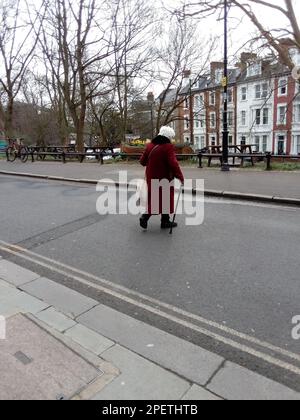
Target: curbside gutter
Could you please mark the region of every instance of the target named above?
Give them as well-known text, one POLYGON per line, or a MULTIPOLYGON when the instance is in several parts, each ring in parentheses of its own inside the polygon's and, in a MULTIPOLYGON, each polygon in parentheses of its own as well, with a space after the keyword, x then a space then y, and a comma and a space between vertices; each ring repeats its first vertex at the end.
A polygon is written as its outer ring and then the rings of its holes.
MULTIPOLYGON (((300 206, 300 199, 267 195, 245 193, 226 191, 205 189, 204 196, 235 200, 240 201, 248 201, 264 203, 294 206, 300 206)), ((93 185, 114 186, 118 188, 134 188, 134 185, 130 183, 124 184, 117 182, 104 182, 95 180, 87 179, 66 178, 57 176, 51 176, 36 174, 5 171, 0 170, 0 175, 12 176, 30 178, 62 182, 76 183, 80 184, 93 185)), ((195 195, 204 193, 202 190, 192 189, 185 189, 183 193, 189 193, 195 195)))

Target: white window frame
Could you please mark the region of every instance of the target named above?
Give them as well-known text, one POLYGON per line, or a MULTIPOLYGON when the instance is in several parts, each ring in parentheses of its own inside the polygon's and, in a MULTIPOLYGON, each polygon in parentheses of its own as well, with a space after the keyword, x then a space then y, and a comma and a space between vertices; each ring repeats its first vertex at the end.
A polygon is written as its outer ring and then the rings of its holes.
POLYGON ((231 104, 234 102, 234 95, 233 88, 229 88, 228 91, 228 103, 231 104))
POLYGON ((281 104, 277 106, 277 125, 286 125, 287 121, 287 105, 285 105, 281 104), (285 108, 285 113, 284 120, 283 123, 280 117, 281 116, 280 111, 281 108, 285 108))
POLYGON ((279 155, 278 154, 278 142, 280 141, 280 137, 284 137, 284 153, 286 153, 287 149, 287 135, 284 133, 278 133, 276 134, 275 147, 275 154, 279 155))
POLYGON ((293 135, 293 154, 298 155, 300 155, 300 133, 298 133, 293 135))
POLYGON ((293 112, 293 123, 298 124, 300 124, 300 103, 296 103, 295 105, 294 103, 293 112))
POLYGON ((216 146, 217 144, 217 136, 214 134, 213 134, 209 136, 209 141, 211 146, 216 146), (214 141, 215 143, 214 145, 212 144, 213 140, 214 137, 214 141))
POLYGON ((247 77, 251 77, 260 75, 262 72, 262 62, 258 62, 256 63, 252 63, 252 64, 248 66, 247 71, 247 77))
POLYGON ((201 135, 200 138, 200 149, 202 149, 206 147, 206 139, 204 135, 201 135))
POLYGON ((288 95, 288 80, 285 76, 284 78, 280 78, 278 81, 278 95, 279 97, 283 97, 288 95), (279 83, 284 82, 284 86, 279 85, 281 84, 279 83), (283 87, 285 89, 285 93, 282 92, 283 87))
POLYGON ((255 125, 258 126, 260 126, 262 121, 262 112, 261 108, 256 108, 252 111, 254 112, 254 116, 253 120, 255 121, 255 125), (259 122, 257 122, 258 120, 259 117, 259 122), (259 115, 258 117, 258 113, 259 111, 259 115))
POLYGON ((247 112, 246 110, 242 110, 241 113, 241 126, 243 126, 243 127, 247 125, 247 112))
POLYGON ((228 127, 233 127, 234 125, 234 112, 232 111, 228 111, 228 127))
POLYGON ((247 101, 248 97, 248 91, 247 87, 242 87, 241 90, 241 101, 247 101))
POLYGON ((215 106, 216 104, 216 92, 212 91, 214 92, 210 92, 209 95, 209 105, 211 106, 215 106), (213 100, 211 99, 214 98, 213 100))
POLYGON ((216 120, 216 112, 210 112, 210 128, 216 128, 217 123, 216 120), (214 121, 214 125, 213 123, 214 121))
POLYGON ((269 108, 263 108, 262 113, 262 125, 269 125, 270 119, 270 115, 269 108), (267 110, 267 122, 265 122, 265 113, 267 110))

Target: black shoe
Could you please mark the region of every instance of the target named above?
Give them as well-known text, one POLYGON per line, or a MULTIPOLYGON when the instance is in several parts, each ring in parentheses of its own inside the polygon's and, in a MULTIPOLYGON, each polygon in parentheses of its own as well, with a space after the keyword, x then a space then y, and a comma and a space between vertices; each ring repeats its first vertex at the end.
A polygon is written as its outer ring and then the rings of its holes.
POLYGON ((178 224, 174 222, 169 221, 165 221, 161 223, 161 229, 166 229, 177 228, 178 226, 178 224))
POLYGON ((148 226, 148 224, 149 218, 144 216, 143 215, 140 219, 140 224, 141 228, 147 230, 148 226))

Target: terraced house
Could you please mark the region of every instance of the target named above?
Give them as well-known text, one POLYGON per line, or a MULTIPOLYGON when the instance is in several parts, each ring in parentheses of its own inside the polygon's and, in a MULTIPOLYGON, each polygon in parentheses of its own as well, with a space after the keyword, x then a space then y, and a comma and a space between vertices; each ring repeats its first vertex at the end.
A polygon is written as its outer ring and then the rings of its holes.
MULTIPOLYGON (((300 154, 300 83, 292 76, 291 71, 270 57, 260 59, 257 55, 250 53, 243 53, 235 68, 229 69, 228 109, 229 145, 252 145, 252 151, 263 152, 268 151, 274 154, 300 154)), ((223 63, 213 61, 210 73, 199 78, 198 82, 191 88, 191 98, 185 101, 184 118, 184 129, 181 141, 193 143, 195 150, 222 144, 223 118, 223 90, 222 86, 223 68, 223 63)), ((300 65, 300 55, 298 51, 291 51, 296 65, 300 65)), ((182 94, 187 95, 186 87, 182 94)))

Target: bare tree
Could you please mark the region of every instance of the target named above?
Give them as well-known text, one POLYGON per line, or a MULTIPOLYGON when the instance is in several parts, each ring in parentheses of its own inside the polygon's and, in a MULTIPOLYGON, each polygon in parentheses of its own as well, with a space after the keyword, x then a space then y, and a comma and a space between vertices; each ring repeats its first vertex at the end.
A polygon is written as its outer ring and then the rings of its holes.
POLYGON ((112 55, 114 50, 111 41, 109 25, 100 26, 105 19, 102 15, 102 20, 98 20, 100 12, 107 10, 107 1, 81 0, 74 2, 70 0, 50 0, 45 4, 43 32, 39 38, 40 45, 54 75, 58 86, 58 92, 62 94, 75 129, 77 141, 77 149, 83 152, 87 107, 88 101, 102 89, 101 85, 109 71, 108 58, 112 55))
POLYGON ((145 89, 144 85, 138 91, 136 79, 145 79, 148 75, 147 70, 153 59, 153 50, 151 46, 154 18, 152 9, 146 0, 118 0, 115 6, 115 18, 113 25, 114 60, 114 66, 115 76, 114 78, 117 103, 116 104, 119 111, 122 123, 123 137, 125 141, 128 125, 128 118, 129 104, 135 100, 134 95, 140 95, 145 89), (122 44, 122 48, 117 47, 122 44))
POLYGON ((191 95, 191 89, 195 87, 201 76, 209 64, 210 58, 215 46, 215 40, 212 38, 200 41, 197 33, 196 26, 189 18, 182 20, 174 16, 171 20, 167 38, 165 33, 158 34, 159 44, 156 50, 156 63, 157 67, 155 73, 156 80, 163 84, 164 89, 159 98, 156 111, 156 130, 159 131, 160 127, 182 118, 175 112, 191 95), (191 79, 190 85, 183 92, 186 71, 192 69, 194 75, 191 79), (206 47, 199 48, 199 44, 206 45, 206 47))
POLYGON ((34 28, 35 22, 30 26, 26 21, 26 16, 24 16, 24 11, 21 6, 21 0, 2 0, 0 4, 0 58, 1 62, 0 71, 0 84, 1 88, 0 107, 0 111, 4 120, 6 134, 9 138, 13 136, 13 116, 15 99, 19 93, 28 67, 32 59, 37 43, 37 38, 34 32, 38 33, 40 28, 34 28))
MULTIPOLYGON (((245 16, 247 16, 258 31, 262 38, 267 44, 277 55, 281 63, 285 65, 292 71, 295 66, 293 59, 285 43, 282 42, 283 38, 289 38, 289 46, 293 47, 299 51, 300 49, 300 34, 299 17, 296 12, 295 7, 295 0, 280 0, 280 2, 275 2, 272 0, 227 0, 230 6, 241 10, 245 16), (266 16, 275 12, 282 17, 283 26, 273 29, 267 27, 261 16, 266 16), (257 14, 257 5, 265 9, 265 13, 257 14)), ((177 10, 176 14, 182 17, 198 17, 203 18, 220 11, 224 5, 224 0, 205 0, 200 2, 185 1, 182 9, 177 10)))

